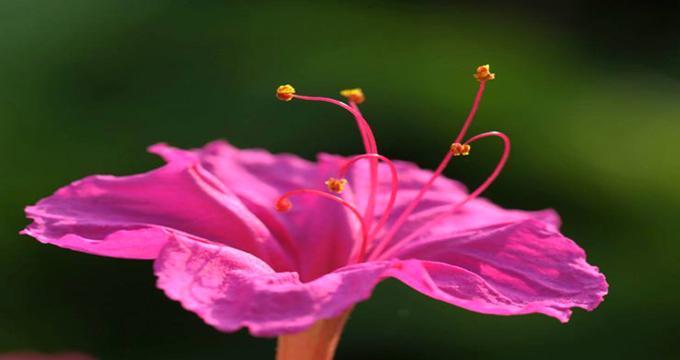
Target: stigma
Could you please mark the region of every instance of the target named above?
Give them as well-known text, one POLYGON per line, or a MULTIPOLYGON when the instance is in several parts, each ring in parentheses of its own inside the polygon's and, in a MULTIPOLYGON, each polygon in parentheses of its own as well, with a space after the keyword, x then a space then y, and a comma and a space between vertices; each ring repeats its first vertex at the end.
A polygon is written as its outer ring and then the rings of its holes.
POLYGON ((365 100, 365 96, 361 88, 354 88, 352 89, 347 89, 340 91, 340 95, 355 103, 356 104, 360 104, 364 102, 365 100))
POLYGON ((285 101, 289 101, 293 99, 296 91, 295 91, 294 87, 289 84, 285 84, 287 85, 282 85, 278 87, 276 91, 276 95, 279 100, 285 101))
POLYGON ((292 207, 292 204, 290 200, 284 197, 280 197, 276 202, 275 205, 275 209, 279 212, 285 212, 289 211, 292 207))
POLYGON ((337 179, 332 177, 325 181, 325 184, 330 192, 336 193, 339 194, 343 192, 345 187, 348 183, 348 182, 345 178, 337 179))
POLYGON ((486 65, 478 66, 476 70, 476 73, 472 75, 477 79, 477 80, 481 82, 495 79, 495 73, 491 73, 490 70, 490 65, 486 65))
POLYGON ((452 143, 450 147, 450 150, 454 157, 455 156, 465 156, 469 155, 471 148, 472 147, 468 144, 462 144, 455 142, 457 143, 452 143))

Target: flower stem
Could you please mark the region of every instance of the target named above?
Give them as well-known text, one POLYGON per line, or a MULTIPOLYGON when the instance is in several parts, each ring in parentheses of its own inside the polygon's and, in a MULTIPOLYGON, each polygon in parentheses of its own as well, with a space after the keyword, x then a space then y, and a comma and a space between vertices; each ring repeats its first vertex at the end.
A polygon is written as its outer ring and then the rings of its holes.
POLYGON ((343 329, 351 310, 351 308, 335 318, 317 321, 313 326, 301 333, 279 336, 277 347, 276 360, 332 360, 343 329))

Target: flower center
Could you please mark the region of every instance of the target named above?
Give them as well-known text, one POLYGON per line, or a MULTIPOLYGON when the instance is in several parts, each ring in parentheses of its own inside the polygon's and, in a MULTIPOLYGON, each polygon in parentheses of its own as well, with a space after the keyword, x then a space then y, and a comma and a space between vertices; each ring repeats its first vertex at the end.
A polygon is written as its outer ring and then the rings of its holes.
POLYGON ((354 117, 363 142, 365 153, 350 158, 341 166, 338 176, 329 178, 325 183, 330 193, 312 189, 299 189, 290 191, 284 194, 276 201, 275 206, 278 211, 288 211, 292 206, 289 197, 302 194, 318 196, 337 202, 349 210, 361 225, 362 241, 359 245, 357 254, 353 261, 360 262, 370 259, 384 258, 396 252, 408 242, 427 229, 478 196, 490 186, 500 173, 508 158, 510 147, 509 137, 499 132, 488 132, 476 135, 463 141, 474 118, 486 86, 486 82, 495 78, 495 74, 491 73, 489 65, 478 66, 473 76, 479 81, 479 87, 470 112, 458 134, 443 159, 430 178, 421 188, 405 209, 380 238, 377 237, 379 231, 388 221, 398 193, 398 172, 396 166, 386 157, 378 153, 377 145, 371 128, 359 109, 358 105, 366 99, 361 88, 342 90, 339 94, 348 99, 348 103, 331 98, 299 95, 291 85, 283 85, 277 88, 276 95, 280 100, 287 101, 294 99, 330 103, 345 109, 354 117), (437 179, 446 168, 453 157, 470 155, 471 143, 491 136, 500 138, 504 143, 503 154, 490 176, 462 201, 452 204, 452 208, 444 212, 429 222, 413 231, 405 237, 393 242, 394 236, 405 223, 437 179), (358 161, 365 159, 369 160, 369 187, 367 203, 363 213, 354 206, 339 196, 348 184, 345 176, 350 167, 358 161), (382 162, 390 169, 391 183, 390 197, 379 219, 374 219, 378 180, 378 162, 382 162))

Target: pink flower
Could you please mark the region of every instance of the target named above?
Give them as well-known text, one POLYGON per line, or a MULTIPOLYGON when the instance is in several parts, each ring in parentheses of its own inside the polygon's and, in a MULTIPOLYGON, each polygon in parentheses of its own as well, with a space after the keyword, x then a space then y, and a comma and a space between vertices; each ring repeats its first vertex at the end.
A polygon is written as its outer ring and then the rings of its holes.
POLYGON ((275 154, 255 149, 240 150, 223 141, 213 142, 200 149, 182 150, 160 143, 149 148, 168 162, 165 166, 146 173, 126 177, 94 176, 75 182, 25 210, 34 222, 22 232, 46 243, 93 254, 134 259, 154 259, 158 285, 168 295, 221 331, 235 331, 246 326, 254 336, 275 336, 303 331, 321 320, 342 316, 357 303, 369 298, 374 287, 385 278, 394 277, 427 296, 479 313, 502 315, 542 313, 567 322, 574 307, 593 310, 608 292, 604 275, 586 262, 584 250, 559 232, 560 219, 553 210, 534 211, 508 210, 478 197, 499 174, 508 157, 510 142, 504 134, 492 131, 464 139, 488 80, 494 79, 487 66, 477 70, 480 87, 471 112, 439 167, 433 172, 379 155, 372 131, 356 105, 365 98, 359 89, 342 92, 350 100, 347 104, 333 99, 298 95, 290 85, 280 87, 276 95, 283 100, 295 99, 333 103, 350 112, 358 124, 366 154, 350 157, 321 154, 315 163, 287 154, 275 154), (454 157, 469 155, 472 143, 490 137, 500 138, 505 146, 499 162, 487 181, 470 193, 459 183, 440 175, 454 157))

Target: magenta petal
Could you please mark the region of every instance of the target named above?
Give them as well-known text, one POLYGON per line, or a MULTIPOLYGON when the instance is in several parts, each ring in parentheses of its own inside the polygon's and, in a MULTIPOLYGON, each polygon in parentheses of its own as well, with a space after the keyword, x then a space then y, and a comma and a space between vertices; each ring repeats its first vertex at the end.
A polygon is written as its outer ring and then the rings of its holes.
POLYGON ((337 203, 314 196, 305 195, 292 198, 293 209, 284 213, 277 212, 274 205, 277 199, 286 192, 302 188, 309 188, 325 191, 324 181, 332 176, 336 176, 343 158, 335 158, 330 161, 321 161, 317 164, 290 154, 272 154, 265 150, 257 149, 238 149, 223 141, 217 141, 195 150, 183 150, 160 144, 152 146, 150 150, 160 155, 170 162, 194 159, 240 199, 243 204, 264 223, 285 250, 295 261, 295 267, 303 281, 311 280, 340 267, 348 262, 352 250, 356 248, 360 232, 358 223, 350 212, 337 203))
POLYGON ((324 275, 312 281, 302 283, 296 272, 276 272, 266 263, 251 254, 219 244, 210 244, 179 236, 172 240, 163 250, 155 263, 155 271, 158 278, 157 284, 169 297, 182 303, 185 308, 198 314, 204 321, 222 331, 232 332, 246 326, 253 335, 270 337, 302 331, 318 320, 337 316, 358 302, 367 299, 390 262, 364 263, 345 267, 324 275))
POLYGON ((411 245, 399 253, 399 259, 418 259, 404 261, 402 270, 394 275, 415 289, 429 296, 473 311, 490 314, 507 315, 534 313, 542 313, 566 322, 571 314, 570 308, 576 307, 592 310, 601 302, 608 289, 604 275, 595 267, 586 262, 584 251, 572 241, 553 230, 550 226, 535 220, 529 220, 516 223, 489 227, 473 231, 463 236, 433 240, 411 245))
MULTIPOLYGON (((441 221, 429 227, 428 232, 422 236, 436 237, 442 235, 450 236, 477 228, 532 219, 543 222, 556 229, 560 227, 560 218, 554 210, 528 211, 501 208, 483 197, 469 202, 455 213, 451 212, 455 204, 462 202, 469 195, 466 187, 457 181, 440 176, 433 183, 407 221, 394 236, 393 241, 397 241, 409 235, 417 228, 443 213, 450 213, 441 221)), ((382 234, 389 229, 432 176, 432 171, 420 168, 416 164, 404 161, 393 161, 399 175, 399 189, 393 211, 384 228, 382 234)), ((347 177, 352 191, 350 200, 357 204, 358 208, 364 208, 368 201, 370 186, 370 174, 369 161, 364 160, 355 164, 347 177)), ((391 185, 391 178, 388 166, 381 162, 379 169, 378 193, 376 199, 376 217, 381 216, 389 200, 391 185)), ((343 158, 323 153, 320 157, 320 162, 342 162, 343 158)))
POLYGON ((27 216, 35 221, 22 232, 43 242, 93 254, 125 258, 144 259, 155 258, 168 239, 171 232, 181 232, 223 243, 251 252, 282 268, 288 267, 286 257, 265 226, 232 195, 225 189, 217 187, 200 168, 186 161, 175 161, 161 168, 143 174, 122 177, 106 176, 92 176, 73 183, 34 205, 26 208, 27 216))
MULTIPOLYGON (((529 211, 503 208, 484 198, 478 198, 466 204, 453 213, 451 204, 435 206, 429 209, 424 208, 410 216, 408 221, 395 236, 391 243, 407 238, 408 243, 434 241, 443 238, 457 237, 464 234, 471 233, 495 226, 501 226, 531 220, 539 222, 551 230, 558 231, 561 224, 560 216, 552 209, 536 211, 529 211), (412 235, 418 229, 417 237, 412 235)), ((404 209, 396 209, 399 213, 404 209)))

